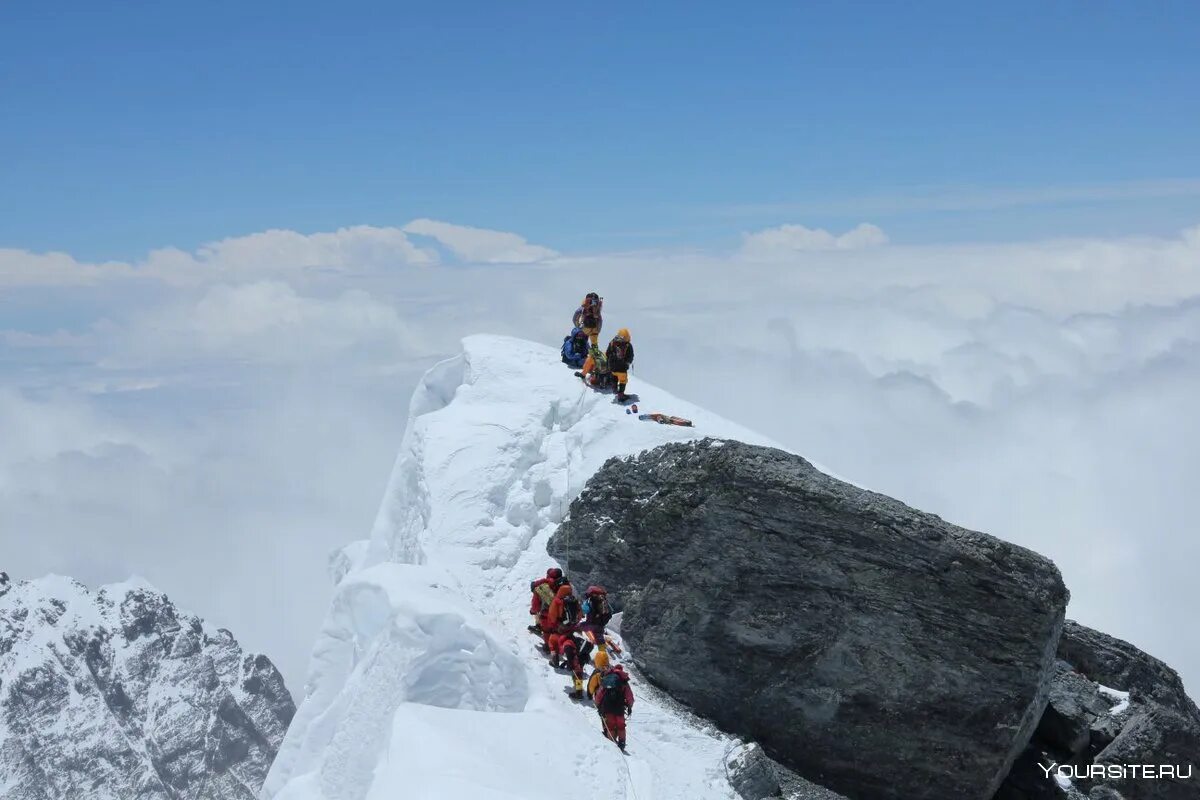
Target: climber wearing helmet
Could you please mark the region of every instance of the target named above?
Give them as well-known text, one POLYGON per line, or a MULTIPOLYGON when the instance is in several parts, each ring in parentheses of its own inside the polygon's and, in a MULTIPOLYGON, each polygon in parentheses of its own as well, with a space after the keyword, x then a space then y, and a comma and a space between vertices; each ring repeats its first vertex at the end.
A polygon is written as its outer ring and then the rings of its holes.
POLYGON ((608 367, 616 383, 616 398, 618 402, 624 402, 627 398, 625 392, 628 379, 628 372, 633 362, 634 356, 634 351, 629 330, 622 327, 613 338, 608 346, 606 353, 608 367))
POLYGON ((594 665, 594 669, 587 682, 586 689, 587 698, 592 699, 599 687, 601 677, 605 671, 609 668, 610 662, 608 652, 601 650, 596 653, 593 661, 594 665))

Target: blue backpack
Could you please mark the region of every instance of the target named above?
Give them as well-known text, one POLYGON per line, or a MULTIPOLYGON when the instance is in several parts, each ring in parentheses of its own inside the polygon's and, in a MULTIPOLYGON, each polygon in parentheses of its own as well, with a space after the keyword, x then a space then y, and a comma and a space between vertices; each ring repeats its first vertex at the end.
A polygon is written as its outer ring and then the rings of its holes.
POLYGON ((572 329, 571 333, 564 338, 561 350, 562 362, 576 369, 582 367, 587 356, 588 342, 587 336, 579 327, 572 329))

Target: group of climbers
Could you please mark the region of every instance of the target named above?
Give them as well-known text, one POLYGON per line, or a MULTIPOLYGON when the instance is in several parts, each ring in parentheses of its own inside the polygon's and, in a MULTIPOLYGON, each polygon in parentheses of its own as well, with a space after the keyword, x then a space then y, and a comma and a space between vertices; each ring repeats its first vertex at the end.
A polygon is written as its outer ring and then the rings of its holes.
POLYGON ((592 701, 602 721, 602 733, 624 751, 626 739, 625 719, 632 714, 633 698, 628 675, 620 664, 612 664, 605 629, 612 617, 606 591, 600 586, 589 586, 580 600, 569 580, 560 568, 550 567, 544 576, 531 582, 530 614, 535 618, 528 630, 542 637, 541 649, 549 655, 551 667, 566 669, 573 679, 570 695, 573 699, 587 698, 592 701), (594 669, 585 684, 584 669, 590 661, 594 669))
POLYGON ((628 328, 620 328, 603 352, 599 347, 599 337, 603 322, 602 310, 603 300, 596 292, 589 292, 573 316, 573 327, 562 343, 562 361, 577 370, 574 374, 594 389, 615 392, 617 402, 624 403, 630 398, 626 393, 628 374, 634 359, 634 350, 628 328))

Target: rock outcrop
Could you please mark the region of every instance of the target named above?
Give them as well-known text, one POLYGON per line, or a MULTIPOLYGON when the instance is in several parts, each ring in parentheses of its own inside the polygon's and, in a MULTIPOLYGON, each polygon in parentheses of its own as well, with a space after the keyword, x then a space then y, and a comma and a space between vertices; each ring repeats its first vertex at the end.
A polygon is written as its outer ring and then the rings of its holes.
POLYGON ((759 742, 773 758, 805 777, 855 800, 984 800, 992 796, 1038 725, 1047 701, 1068 594, 1054 564, 1029 550, 953 525, 894 500, 826 476, 802 458, 778 450, 728 441, 705 440, 658 447, 631 459, 609 461, 593 476, 548 546, 577 582, 603 583, 623 613, 622 630, 642 674, 700 714, 759 742))
POLYGON ((1065 796, 1093 800, 1200 800, 1200 711, 1185 692, 1177 672, 1131 644, 1068 620, 1058 647, 1058 660, 1046 710, 1030 746, 996 796, 996 800, 1056 800, 1065 796), (1154 778, 1135 771, 1132 766, 1155 768, 1154 778))
POLYGON ((7 800, 128 800, 254 800, 296 709, 279 672, 265 656, 244 653, 229 631, 211 628, 196 617, 179 612, 166 596, 139 582, 105 587, 94 594, 70 579, 54 577, 15 583, 0 580, 0 795, 7 800))

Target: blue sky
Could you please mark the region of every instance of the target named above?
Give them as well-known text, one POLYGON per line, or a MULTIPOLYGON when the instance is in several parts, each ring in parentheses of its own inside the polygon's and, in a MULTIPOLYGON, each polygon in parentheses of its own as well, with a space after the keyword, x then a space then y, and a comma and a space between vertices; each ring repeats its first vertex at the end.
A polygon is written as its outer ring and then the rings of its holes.
POLYGON ((308 232, 355 224, 396 225, 421 216, 516 232, 561 250, 599 250, 679 244, 736 243, 738 232, 784 223, 843 228, 865 220, 881 225, 894 242, 1021 239, 1056 235, 1165 234, 1200 221, 1200 7, 1193 3, 915 3, 763 3, 738 8, 722 3, 171 3, 11 2, 0 5, 0 247, 68 251, 81 259, 132 258, 165 244, 183 247, 278 226, 308 232))

